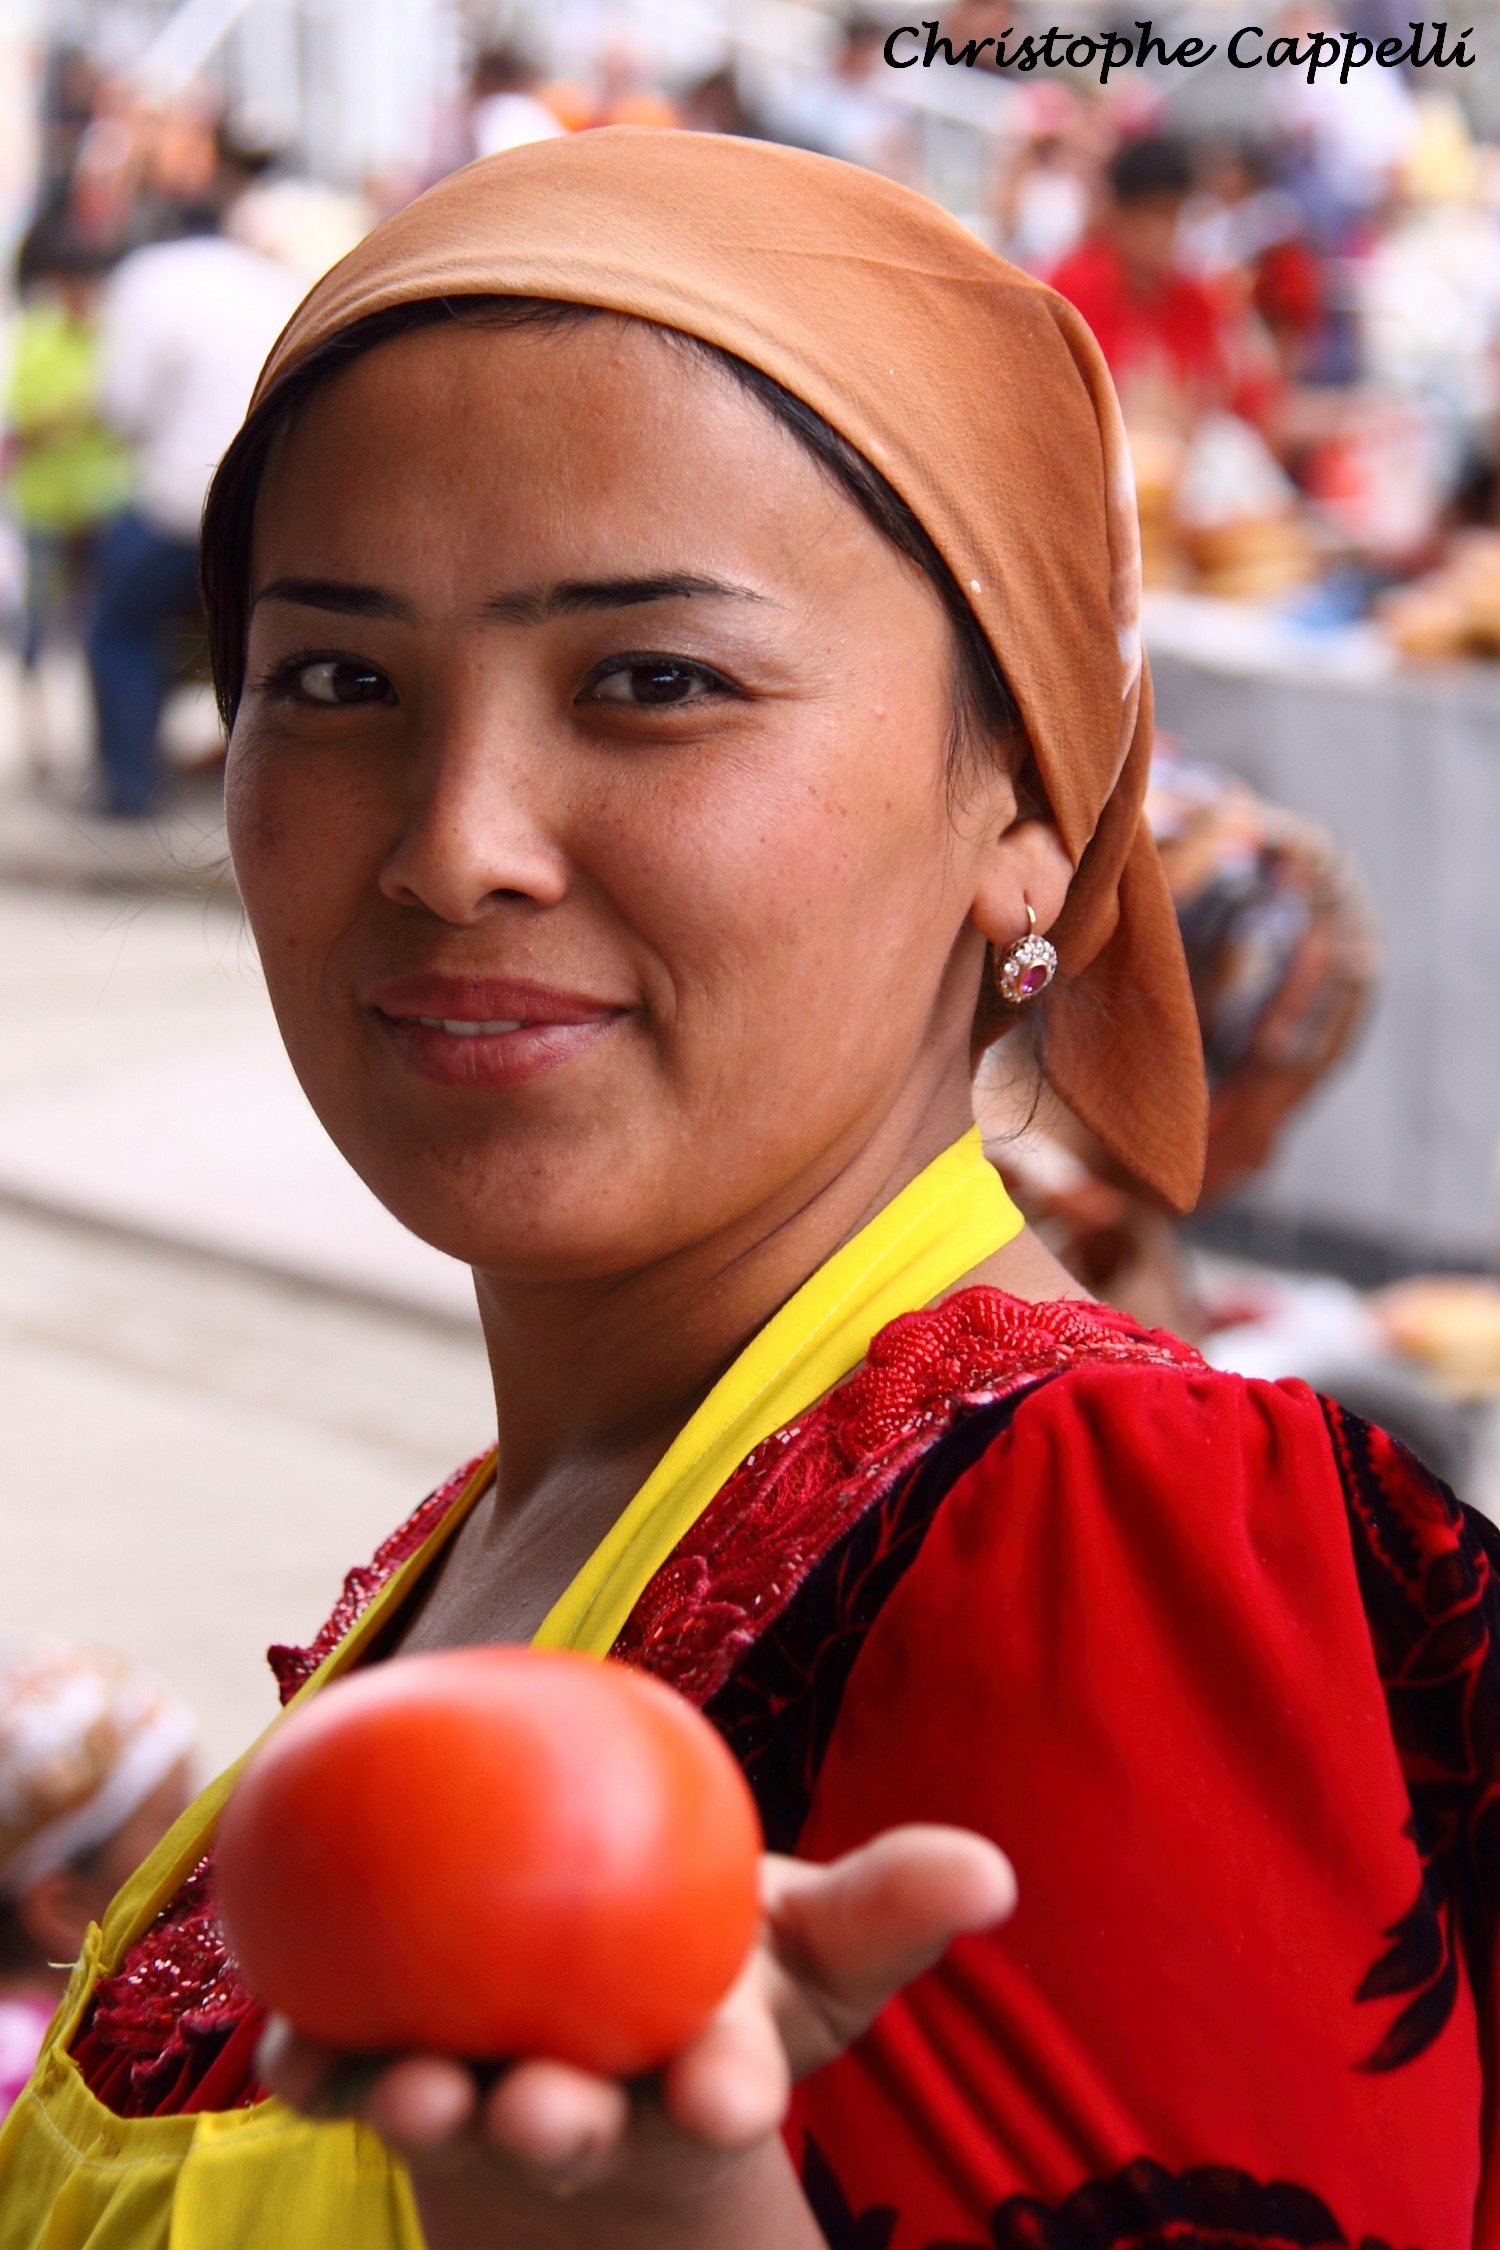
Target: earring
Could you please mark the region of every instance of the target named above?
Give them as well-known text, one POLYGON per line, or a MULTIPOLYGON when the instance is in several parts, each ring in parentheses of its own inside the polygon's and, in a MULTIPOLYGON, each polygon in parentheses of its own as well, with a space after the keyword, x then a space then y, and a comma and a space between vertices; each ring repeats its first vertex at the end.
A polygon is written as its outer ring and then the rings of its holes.
POLYGON ((1019 1006, 1041 994, 1053 981, 1059 962, 1057 950, 1047 938, 1037 935, 1035 914, 1028 901, 1026 907, 1028 929, 994 965, 994 982, 999 995, 1010 1004, 1019 1006))

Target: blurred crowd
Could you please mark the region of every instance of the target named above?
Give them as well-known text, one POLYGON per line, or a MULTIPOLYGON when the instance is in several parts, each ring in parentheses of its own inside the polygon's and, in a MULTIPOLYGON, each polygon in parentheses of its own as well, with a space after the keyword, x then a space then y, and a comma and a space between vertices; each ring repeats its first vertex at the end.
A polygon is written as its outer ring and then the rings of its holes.
MULTIPOLYGON (((1139 131, 1112 132, 1103 102, 1088 107, 1052 85, 1022 98, 1029 120, 1006 164, 999 208, 1002 246, 1080 306, 1109 358, 1132 435, 1148 583, 1187 586, 1235 599, 1286 601, 1312 622, 1338 623, 1375 609, 1403 642, 1402 609, 1389 594, 1459 552, 1490 551, 1495 520, 1500 355, 1500 152, 1478 143, 1451 93, 1414 91, 1397 73, 1325 91, 1294 79, 1267 130, 1198 141, 1147 120, 1139 131)), ((1452 643, 1411 653, 1454 654, 1476 644, 1456 623, 1452 643)))
MULTIPOLYGON (((1273 607, 1310 631, 1337 632, 1370 615, 1408 657, 1500 652, 1500 161, 1443 86, 1397 70, 1272 90, 1228 132, 1182 111, 1170 76, 1129 73, 1101 88, 1076 73, 993 69, 954 67, 983 158, 961 218, 1080 307, 1112 367, 1131 437, 1148 584, 1273 607)), ((210 471, 242 416, 260 363, 302 291, 380 218, 459 163, 602 125, 667 126, 782 139, 934 190, 932 116, 884 54, 891 21, 853 15, 795 67, 747 43, 704 76, 670 79, 637 38, 611 35, 549 70, 545 42, 474 40, 457 97, 433 116, 426 162, 340 188, 313 177, 252 117, 197 83, 167 102, 74 51, 53 54, 42 85, 43 129, 36 210, 18 246, 4 376, 4 513, 18 559, 12 637, 24 678, 61 645, 82 653, 93 693, 96 757, 81 811, 115 823, 153 818, 170 795, 160 721, 175 683, 202 676, 195 533, 210 471)), ((1374 925, 1356 879, 1321 834, 1171 751, 1160 757, 1151 809, 1191 961, 1214 1089, 1208 1199, 1227 1194, 1268 1162, 1284 1122, 1351 1045, 1378 975, 1374 925)), ((1015 1193, 1082 1281, 1147 1318, 1202 1336, 1217 1322, 1163 1221, 1065 1120, 1036 1120, 1022 1155, 1004 1070, 986 1085, 986 1128, 1015 1193)), ((988 0, 967 0, 942 22, 959 44, 1000 24, 988 0)), ((1296 0, 1274 19, 1284 29, 1321 21, 1296 0)))
MULTIPOLYGON (((1181 130, 1168 80, 1132 74, 1101 89, 1072 72, 995 72, 983 60, 949 75, 998 87, 981 208, 962 214, 1012 260, 1049 280, 1081 308, 1110 360, 1130 426, 1149 582, 1282 606, 1332 627, 1373 610, 1410 656, 1500 652, 1500 539, 1496 532, 1500 341, 1500 152, 1478 141, 1450 89, 1397 70, 1308 85, 1296 74, 1256 111, 1253 132, 1181 130)), ((930 185, 906 74, 886 67, 886 21, 852 16, 817 65, 775 68, 748 54, 688 84, 661 84, 638 41, 603 40, 586 73, 550 76, 523 43, 477 44, 461 99, 434 119, 426 170, 371 180, 354 193, 300 175, 288 152, 197 85, 166 103, 73 50, 54 53, 44 78, 42 156, 35 216, 19 245, 6 365, 4 499, 15 556, 15 645, 28 671, 59 637, 85 645, 98 727, 94 810, 127 819, 151 812, 161 786, 158 727, 171 682, 195 661, 194 531, 210 467, 242 414, 257 365, 300 292, 377 218, 453 165, 535 140, 617 123, 772 136, 930 185)), ((957 40, 994 28, 987 0, 972 0, 942 20, 957 40)))

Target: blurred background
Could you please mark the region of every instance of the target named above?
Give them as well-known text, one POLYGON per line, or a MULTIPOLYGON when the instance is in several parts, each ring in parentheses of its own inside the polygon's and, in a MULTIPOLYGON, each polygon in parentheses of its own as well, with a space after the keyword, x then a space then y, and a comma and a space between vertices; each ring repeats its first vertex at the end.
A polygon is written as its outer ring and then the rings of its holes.
MULTIPOLYGON (((1162 742, 1151 806, 1189 950, 1215 1094, 1210 1180, 1201 1214, 1175 1229, 1000 1055, 982 1086, 987 1142, 1023 1204, 1087 1285, 1249 1373, 1305 1376, 1392 1425, 1477 1505, 1500 1502, 1500 57, 1500 6, 1480 0, 1464 66, 1234 72, 1221 53, 1242 3, 1162 7, 1156 30, 1220 42, 1202 69, 995 68, 993 47, 968 65, 889 68, 884 45, 903 16, 770 0, 556 0, 549 7, 446 0, 0 0, 0 1427, 0 1629, 69 1633, 147 1660, 196 1713, 207 1763, 232 1756, 274 1707, 264 1644, 312 1635, 348 1568, 487 1435, 490 1408, 466 1275, 400 1232, 325 1145, 281 1056, 223 852, 220 741, 196 617, 193 536, 209 468, 239 420, 259 361, 302 290, 372 225, 453 166, 522 141, 621 121, 768 136, 867 164, 927 190, 1000 252, 1053 281, 1085 311, 1116 371, 1137 465, 1162 742)), ((943 10, 954 47, 1065 22, 1083 35, 1117 28, 1102 0, 943 10)), ((1404 6, 1349 0, 1345 10, 1267 10, 1267 33, 1411 37, 1404 6)))

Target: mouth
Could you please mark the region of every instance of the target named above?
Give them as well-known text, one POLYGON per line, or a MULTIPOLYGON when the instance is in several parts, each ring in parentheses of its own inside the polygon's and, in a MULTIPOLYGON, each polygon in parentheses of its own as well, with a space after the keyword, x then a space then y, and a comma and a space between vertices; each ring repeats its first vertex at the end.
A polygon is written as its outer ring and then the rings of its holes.
POLYGON ((366 1012, 401 1061, 422 1078, 449 1085, 492 1088, 518 1085, 551 1071, 576 1058, 630 1014, 631 1008, 587 995, 485 980, 440 977, 424 973, 390 980, 366 995, 366 1012))
POLYGON ((498 1036, 525 1028, 521 1020, 474 1021, 456 1018, 440 1018, 421 1015, 407 1019, 423 1028, 462 1038, 482 1038, 498 1036))

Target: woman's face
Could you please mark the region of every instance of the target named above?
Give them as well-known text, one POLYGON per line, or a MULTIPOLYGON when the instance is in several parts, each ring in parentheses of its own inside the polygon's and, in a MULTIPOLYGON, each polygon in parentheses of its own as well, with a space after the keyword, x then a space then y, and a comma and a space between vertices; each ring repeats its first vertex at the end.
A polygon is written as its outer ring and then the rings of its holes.
POLYGON ((312 397, 274 453, 257 514, 247 689, 232 737, 228 802, 235 864, 290 1057, 324 1126, 377 1195, 420 1236, 495 1274, 557 1279, 620 1274, 770 1210, 785 1214, 881 1132, 968 1121, 967 1041, 985 942, 968 916, 1014 797, 997 771, 956 808, 946 775, 954 695, 951 634, 937 594, 733 379, 642 325, 606 316, 558 329, 428 328, 367 354, 312 397))

